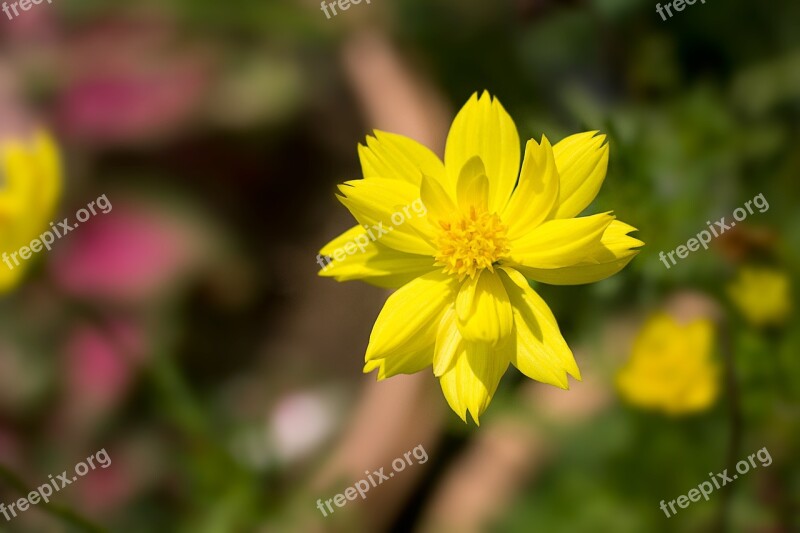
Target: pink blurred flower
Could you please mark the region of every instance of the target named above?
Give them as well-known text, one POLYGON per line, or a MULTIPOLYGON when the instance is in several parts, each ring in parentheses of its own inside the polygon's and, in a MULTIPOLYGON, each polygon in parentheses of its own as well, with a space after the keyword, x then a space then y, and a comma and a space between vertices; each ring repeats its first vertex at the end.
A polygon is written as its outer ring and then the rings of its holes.
POLYGON ((168 71, 136 77, 132 76, 111 76, 80 80, 65 90, 60 103, 59 118, 64 131, 67 135, 99 144, 112 143, 122 143, 150 138, 185 122, 192 112, 197 101, 201 84, 198 74, 190 67, 178 65, 168 71))
MULTIPOLYGON (((112 211, 104 215, 100 214, 57 243, 53 261, 50 265, 52 274, 57 284, 66 292, 74 296, 117 300, 126 303, 144 303, 166 294, 171 287, 183 281, 203 264, 209 253, 207 242, 202 236, 206 232, 202 221, 193 220, 159 206, 129 203, 114 205, 112 211)), ((108 195, 109 200, 114 203, 114 195, 108 195)))
POLYGON ((117 409, 129 393, 143 358, 148 352, 145 333, 140 326, 130 320, 117 319, 107 323, 104 330, 96 326, 82 325, 75 328, 68 337, 65 350, 65 369, 63 389, 63 399, 55 416, 55 431, 78 440, 91 434, 92 430, 117 409))
POLYGON ((114 404, 121 395, 125 393, 131 381, 133 369, 138 365, 145 353, 145 337, 142 331, 130 321, 119 320, 112 323, 107 332, 103 332, 94 327, 80 326, 73 331, 67 345, 67 387, 77 394, 83 396, 88 406, 95 404, 106 405, 114 404))
POLYGON ((10 22, 6 13, 1 14, 4 25, 4 33, 9 42, 9 47, 14 48, 14 44, 18 46, 17 50, 27 52, 27 48, 51 41, 56 37, 59 30, 54 5, 45 3, 27 11, 18 11, 19 15, 14 17, 10 22))
POLYGON ((85 29, 67 47, 63 74, 69 80, 57 104, 59 121, 68 137, 102 145, 144 141, 159 137, 186 124, 200 103, 210 79, 208 54, 199 49, 176 44, 176 29, 162 14, 150 15, 107 20, 85 29))

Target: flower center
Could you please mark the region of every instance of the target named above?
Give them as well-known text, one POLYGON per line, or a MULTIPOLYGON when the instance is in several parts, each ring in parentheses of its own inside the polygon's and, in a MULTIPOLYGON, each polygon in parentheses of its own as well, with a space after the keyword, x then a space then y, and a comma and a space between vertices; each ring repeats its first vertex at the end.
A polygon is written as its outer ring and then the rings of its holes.
POLYGON ((453 221, 440 221, 441 232, 436 240, 438 250, 435 258, 437 266, 443 266, 445 273, 458 275, 460 280, 469 275, 472 279, 477 272, 484 268, 493 271, 493 265, 501 256, 509 251, 506 235, 507 230, 496 213, 480 212, 473 206, 470 210, 469 214, 453 221))

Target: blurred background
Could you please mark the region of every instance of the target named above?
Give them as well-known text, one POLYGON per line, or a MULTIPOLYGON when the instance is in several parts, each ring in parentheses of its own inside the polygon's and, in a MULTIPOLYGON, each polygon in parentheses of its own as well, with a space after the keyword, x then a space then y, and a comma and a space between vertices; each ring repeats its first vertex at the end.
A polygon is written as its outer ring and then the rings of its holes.
POLYGON ((329 17, 315 0, 113 2, 60 0, 0 18, 0 251, 11 253, 40 233, 23 233, 34 220, 59 222, 104 194, 112 206, 28 261, 5 282, 0 297, 0 501, 7 504, 103 448, 113 461, 10 521, 0 518, 0 531, 190 531, 194 532, 453 531, 641 532, 646 531, 800 531, 800 326, 795 308, 800 260, 800 34, 800 5, 794 0, 697 2, 663 22, 652 1, 636 0, 365 0, 329 17), (554 142, 579 131, 599 130, 609 136, 609 175, 590 212, 613 210, 647 245, 626 269, 611 279, 581 287, 536 286, 551 307, 584 375, 568 392, 528 380, 511 368, 479 427, 464 424, 448 407, 430 371, 380 382, 361 372, 370 329, 389 292, 357 282, 339 284, 316 276, 318 248, 353 224, 334 196, 336 183, 360 177, 356 146, 375 128, 408 135, 441 154, 451 118, 472 93, 486 89, 498 97, 514 119, 523 139, 545 135, 554 142), (316 506, 420 444, 430 457, 325 518, 316 506), (668 270, 659 258, 761 193, 770 205, 668 270), (51 133, 63 162, 56 179, 32 156, 26 194, 15 194, 11 155, 40 128, 51 133), (773 459, 668 519, 659 507, 765 447, 773 459), (62 184, 50 210, 39 196, 48 178, 62 184), (702 343, 687 333, 700 322, 713 339, 702 343), (678 407, 695 390, 707 391, 700 400, 678 407), (666 353, 670 363, 647 363, 666 353))

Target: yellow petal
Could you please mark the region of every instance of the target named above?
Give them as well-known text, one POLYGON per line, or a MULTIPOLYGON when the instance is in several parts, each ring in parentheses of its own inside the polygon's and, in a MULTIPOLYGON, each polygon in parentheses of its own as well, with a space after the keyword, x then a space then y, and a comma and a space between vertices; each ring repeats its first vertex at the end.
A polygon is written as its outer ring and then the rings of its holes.
POLYGON ((591 131, 570 136, 557 143, 553 148, 556 164, 560 178, 560 187, 558 203, 554 218, 571 218, 583 211, 595 198, 606 176, 608 160, 608 145, 604 143, 605 135, 595 136, 596 131, 591 131))
POLYGON ((716 398, 718 394, 719 384, 719 370, 717 366, 712 364, 708 364, 700 369, 695 375, 693 383, 685 388, 685 394, 678 400, 670 411, 674 414, 681 414, 687 412, 693 412, 700 411, 710 406, 716 398))
POLYGON ((378 178, 402 180, 418 186, 424 173, 444 183, 444 166, 437 156, 422 144, 404 136, 375 130, 375 137, 367 136, 367 146, 359 145, 358 149, 364 178, 378 178))
POLYGON ((339 187, 341 194, 338 198, 348 209, 362 226, 368 226, 376 235, 376 240, 381 244, 400 251, 414 254, 433 255, 434 249, 432 244, 431 229, 426 219, 417 215, 409 209, 410 216, 406 216, 403 208, 407 209, 415 202, 419 202, 419 188, 405 181, 377 178, 349 181, 339 187))
POLYGON ((420 197, 428 212, 428 218, 434 226, 434 228, 437 228, 438 221, 450 218, 457 209, 456 204, 450 195, 439 181, 427 175, 423 175, 420 190, 420 197))
POLYGON ((474 375, 469 368, 466 358, 466 349, 463 344, 459 344, 459 351, 455 357, 455 362, 440 378, 440 385, 446 400, 453 411, 466 423, 467 401, 467 395, 465 390, 474 379, 474 375))
POLYGON ((634 406, 660 410, 673 415, 677 415, 700 411, 709 407, 717 397, 719 385, 719 367, 713 360, 713 349, 714 325, 709 319, 700 319, 685 325, 678 323, 669 314, 659 313, 649 318, 635 339, 631 357, 617 375, 617 386, 622 397, 634 406))
POLYGON ((433 361, 433 370, 436 377, 442 376, 446 371, 450 369, 455 362, 459 353, 463 350, 462 341, 462 337, 458 329, 454 305, 450 306, 445 313, 439 325, 435 346, 433 361))
POLYGON ((520 142, 517 130, 513 121, 497 99, 492 99, 488 92, 484 92, 480 98, 474 93, 455 118, 449 131, 445 152, 445 166, 450 185, 454 186, 465 163, 474 156, 479 156, 484 163, 490 187, 489 194, 489 204, 491 212, 499 212, 508 200, 515 185, 519 171, 520 155, 520 142))
POLYGON ((470 412, 477 425, 480 425, 479 418, 489 405, 500 381, 507 369, 510 361, 507 348, 497 349, 491 349, 487 344, 464 342, 463 348, 458 355, 454 365, 441 376, 440 383, 444 395, 451 408, 457 414, 466 422, 466 411, 470 412))
MULTIPOLYGON (((337 249, 343 248, 349 242, 354 242, 356 238, 362 235, 366 235, 366 231, 364 227, 357 225, 347 230, 330 241, 321 248, 319 252, 321 254, 329 257, 333 257, 337 249)), ((374 242, 367 236, 370 246, 374 242)))
POLYGON ((555 206, 559 191, 559 177, 556 168, 553 150, 547 138, 543 137, 541 146, 534 140, 529 140, 527 144, 518 185, 500 217, 508 223, 507 239, 514 240, 520 238, 546 220, 555 206))
POLYGON ((395 352, 383 358, 370 360, 366 362, 363 372, 368 373, 377 368, 378 370, 377 380, 381 381, 399 374, 412 374, 420 371, 431 365, 434 348, 433 343, 416 350, 408 350, 395 352))
POLYGON ((509 258, 512 263, 532 268, 549 269, 573 266, 584 262, 591 253, 599 247, 603 235, 614 219, 608 212, 580 218, 552 220, 545 222, 523 237, 512 242, 509 258))
POLYGON ((469 213, 471 208, 477 208, 480 213, 488 210, 489 183, 483 163, 479 157, 475 156, 466 162, 459 175, 456 190, 457 194, 458 206, 464 213, 469 213))
POLYGON ((772 268, 746 266, 741 269, 734 282, 727 287, 729 297, 746 319, 754 325, 759 327, 769 325, 782 325, 790 315, 793 307, 792 298, 792 289, 789 277, 784 271, 772 268))
MULTIPOLYGON (((408 283, 399 289, 388 298, 373 327, 366 354, 366 361, 386 358, 408 352, 415 352, 434 345, 439 324, 444 313, 455 297, 456 284, 452 277, 438 272, 433 272, 424 275, 408 283)), ((432 364, 432 348, 427 363, 432 364)))
POLYGON ((511 305, 502 282, 497 273, 484 269, 474 278, 468 278, 463 282, 456 299, 456 308, 458 328, 464 338, 469 341, 486 343, 491 346, 496 346, 509 336, 512 330, 513 322, 511 305))
MULTIPOLYGON (((10 253, 26 245, 47 229, 48 222, 52 219, 61 190, 60 162, 57 148, 52 140, 46 133, 39 132, 29 141, 12 140, 0 143, 0 248, 10 253)), ((12 268, 0 267, 0 293, 14 287, 31 263, 24 262, 12 268)))
POLYGON ((5 143, 0 150, 0 158, 3 164, 2 172, 4 180, 0 189, 0 219, 6 220, 28 214, 34 201, 34 193, 39 177, 36 172, 35 161, 29 152, 28 148, 18 141, 5 143))
POLYGON ((38 132, 34 139, 35 161, 40 173, 41 178, 38 185, 38 195, 40 199, 41 217, 43 222, 50 222, 46 220, 54 210, 61 193, 62 182, 61 177, 61 164, 59 151, 53 139, 46 132, 38 132))
POLYGON ((643 242, 627 234, 637 229, 615 219, 606 229, 599 241, 594 241, 586 247, 584 259, 574 265, 560 268, 536 268, 517 263, 508 264, 522 273, 528 278, 543 283, 558 285, 570 285, 596 282, 615 274, 624 268, 640 251, 634 248, 642 246, 643 242))
POLYGON ((323 277, 332 277, 338 281, 361 280, 376 286, 388 288, 397 288, 424 274, 435 270, 434 259, 429 256, 410 254, 392 249, 373 241, 366 229, 360 226, 355 226, 327 244, 321 250, 317 259, 322 268, 317 274, 323 277))
POLYGON ((547 305, 529 285, 523 275, 513 269, 504 267, 499 271, 513 308, 516 344, 516 350, 512 355, 512 363, 524 374, 532 379, 564 388, 568 388, 567 373, 580 380, 581 376, 573 355, 561 333, 555 318, 547 305))
POLYGON ((684 327, 687 338, 687 344, 689 344, 700 358, 710 359, 713 352, 712 349, 714 338, 714 324, 709 320, 695 320, 684 327))

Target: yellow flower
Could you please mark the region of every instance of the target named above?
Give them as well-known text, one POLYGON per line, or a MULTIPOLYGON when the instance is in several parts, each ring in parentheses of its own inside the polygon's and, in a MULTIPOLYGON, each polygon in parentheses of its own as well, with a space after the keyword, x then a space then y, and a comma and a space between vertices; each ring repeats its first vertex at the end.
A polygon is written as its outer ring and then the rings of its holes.
POLYGON ((9 260, 0 264, 0 292, 6 292, 15 286, 21 278, 31 260, 20 260, 19 267, 10 258, 11 254, 17 252, 22 246, 26 246, 48 228, 61 192, 61 167, 57 147, 48 134, 40 132, 30 138, 5 140, 0 141, 0 253, 5 253, 9 260))
POLYGON ((642 408, 662 411, 668 414, 676 415, 702 411, 713 403, 718 393, 719 369, 712 359, 714 330, 711 321, 704 319, 696 320, 682 327, 667 314, 657 314, 645 324, 634 343, 632 355, 625 367, 621 369, 617 377, 617 386, 621 396, 631 404, 642 408))
POLYGON ((757 326, 776 325, 782 324, 791 312, 792 307, 790 285, 790 280, 784 272, 770 268, 758 267, 744 267, 740 272, 737 278, 728 288, 728 293, 731 299, 748 321, 757 326))
POLYGON ((573 219, 593 201, 605 177, 608 159, 605 137, 592 132, 573 135, 552 146, 548 140, 528 140, 520 171, 520 141, 514 122, 498 101, 485 92, 479 99, 475 93, 455 118, 447 139, 444 162, 418 142, 395 134, 376 132, 359 151, 364 178, 340 185, 340 200, 360 223, 323 247, 320 253, 335 259, 319 273, 341 281, 359 279, 382 287, 400 288, 389 297, 373 328, 366 354, 365 373, 377 369, 379 380, 401 373, 414 373, 432 365, 449 405, 465 421, 468 410, 477 424, 510 363, 533 379, 568 389, 567 373, 580 380, 579 369, 550 309, 528 283, 528 279, 553 284, 578 284, 598 281, 618 272, 633 258, 642 242, 626 235, 636 229, 615 219, 609 212, 573 219), (423 204, 424 210, 408 210, 423 204))

